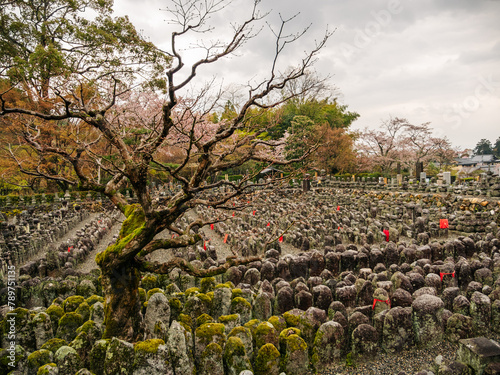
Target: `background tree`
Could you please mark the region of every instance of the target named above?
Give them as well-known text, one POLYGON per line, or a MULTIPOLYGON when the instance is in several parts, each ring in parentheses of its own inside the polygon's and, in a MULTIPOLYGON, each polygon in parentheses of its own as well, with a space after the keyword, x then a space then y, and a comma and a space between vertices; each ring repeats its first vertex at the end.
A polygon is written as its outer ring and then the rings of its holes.
POLYGON ((500 136, 495 142, 495 144, 493 146, 493 150, 492 150, 495 157, 500 158, 500 136))
POLYGON ((489 155, 493 153, 492 145, 490 141, 486 139, 481 139, 477 144, 475 148, 474 149, 474 154, 477 155, 489 155))
MULTIPOLYGON (((207 222, 197 219, 183 225, 181 219, 185 213, 199 205, 233 211, 234 198, 248 193, 246 182, 256 174, 244 176, 239 183, 224 180, 208 182, 207 177, 253 160, 260 163, 284 165, 299 161, 309 155, 311 149, 305 149, 298 159, 276 159, 274 152, 282 142, 258 138, 268 130, 256 123, 254 109, 269 110, 294 98, 296 94, 283 91, 287 84, 303 77, 330 36, 328 32, 289 70, 280 69, 283 50, 304 34, 288 34, 286 30, 290 20, 283 19, 275 32, 276 52, 267 77, 248 87, 246 99, 233 116, 214 125, 209 120, 215 108, 224 106, 220 93, 202 85, 199 91, 181 99, 179 94, 192 83, 201 67, 231 55, 257 34, 253 27, 263 21, 255 2, 247 19, 234 25, 234 32, 225 43, 218 41, 199 42, 204 50, 203 56, 192 64, 186 64, 181 40, 191 33, 203 36, 209 25, 210 16, 222 9, 226 3, 221 1, 174 0, 168 9, 175 29, 171 34, 169 51, 163 52, 141 37, 126 18, 110 18, 111 1, 38 0, 4 2, 1 12, 1 76, 12 84, 0 94, 0 116, 10 121, 18 117, 23 144, 29 147, 36 156, 35 161, 22 159, 9 147, 9 154, 25 174, 65 183, 77 189, 103 193, 126 216, 117 241, 97 256, 105 300, 105 338, 116 336, 129 341, 138 341, 144 333, 138 288, 141 272, 167 273, 176 266, 198 277, 221 273, 229 267, 254 259, 230 259, 223 265, 207 270, 196 269, 184 259, 174 258, 162 264, 149 261, 149 255, 158 249, 180 249, 197 243, 202 238, 192 229, 225 219, 224 215, 207 222), (164 204, 152 200, 147 184, 152 168, 180 185, 181 189, 164 204), (39 164, 49 156, 65 163, 69 172, 63 173, 42 168, 39 164), (13 89, 21 90, 29 99, 29 105, 11 103, 7 97, 13 89), (172 149, 179 150, 182 157, 175 166, 162 162, 161 158, 172 149), (119 191, 126 183, 134 190, 138 203, 130 205, 119 191), (46 135, 59 127, 67 136, 65 141, 54 143, 46 135), (83 18, 82 13, 86 6, 93 7, 98 15, 92 22, 83 18), (159 95, 155 105, 140 98, 159 95), (178 236, 155 237, 166 230, 178 236), (224 187, 226 193, 213 194, 213 189, 224 187), (100 179, 100 172, 106 173, 109 179, 100 179)), ((319 80, 306 86, 311 90, 323 83, 319 80)), ((238 203, 236 210, 245 207, 238 203)))
POLYGON ((388 174, 391 170, 401 158, 401 150, 402 136, 405 126, 409 124, 407 120, 402 118, 390 118, 381 122, 378 130, 371 130, 367 128, 360 133, 356 146, 358 151, 361 165, 363 170, 377 170, 384 174, 388 174))

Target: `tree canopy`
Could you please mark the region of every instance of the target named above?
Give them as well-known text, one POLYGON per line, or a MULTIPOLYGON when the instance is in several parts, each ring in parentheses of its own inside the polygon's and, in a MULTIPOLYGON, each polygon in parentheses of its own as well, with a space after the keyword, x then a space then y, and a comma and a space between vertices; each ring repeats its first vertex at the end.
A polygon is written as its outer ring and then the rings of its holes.
POLYGON ((282 73, 278 68, 284 50, 305 32, 287 33, 292 19, 282 19, 274 33, 276 54, 267 74, 258 82, 247 87, 247 97, 238 108, 228 108, 228 116, 215 124, 211 120, 215 109, 225 105, 221 92, 205 85, 187 97, 180 94, 186 87, 196 81, 200 67, 232 55, 254 37, 263 19, 255 1, 246 19, 232 25, 234 32, 225 43, 207 40, 198 44, 204 48, 204 56, 188 66, 185 61, 185 37, 191 33, 202 38, 210 27, 210 17, 225 7, 225 1, 175 0, 170 5, 170 45, 167 51, 162 51, 138 33, 126 17, 116 18, 111 17, 111 1, 97 0, 14 0, 2 3, 0 18, 0 53, 1 57, 0 78, 9 84, 0 92, 0 118, 13 126, 15 137, 2 149, 25 175, 53 181, 81 190, 92 190, 103 194, 126 216, 118 240, 97 256, 105 298, 105 339, 114 336, 133 341, 143 337, 143 326, 138 288, 141 272, 167 273, 175 266, 197 276, 212 275, 253 259, 230 259, 224 264, 209 270, 196 269, 183 258, 173 258, 164 263, 150 262, 148 255, 159 249, 179 249, 198 243, 202 237, 193 229, 227 218, 223 216, 207 221, 196 218, 181 226, 180 218, 198 204, 224 210, 234 209, 234 198, 249 193, 250 189, 246 183, 259 171, 252 171, 238 182, 209 180, 210 176, 251 161, 266 165, 290 165, 307 157, 317 145, 312 145, 296 158, 287 160, 276 155, 275 150, 283 145, 283 141, 261 137, 269 129, 254 119, 306 92, 319 88, 325 82, 320 79, 309 80, 305 88, 298 91, 284 90, 287 86, 305 76, 332 33, 327 31, 295 65, 282 73), (179 184, 180 189, 166 202, 153 201, 148 186, 150 171, 161 172, 165 179, 179 184), (134 190, 138 203, 131 204, 119 191, 126 184, 134 190), (91 20, 85 18, 84 9, 91 7, 97 16, 91 20), (17 90, 22 95, 22 101, 14 101, 12 95, 17 90), (166 230, 175 236, 155 237, 166 230), (178 158, 175 164, 165 162, 174 155, 178 158))

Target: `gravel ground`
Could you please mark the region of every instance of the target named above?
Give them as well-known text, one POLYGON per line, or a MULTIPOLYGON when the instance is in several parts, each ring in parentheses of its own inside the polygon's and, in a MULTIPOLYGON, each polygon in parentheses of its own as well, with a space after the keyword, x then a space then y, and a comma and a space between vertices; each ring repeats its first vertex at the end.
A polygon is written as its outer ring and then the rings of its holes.
MULTIPOLYGON (((59 247, 60 244, 74 237, 76 232, 84 228, 86 224, 90 223, 97 218, 98 214, 96 213, 90 213, 89 217, 79 223, 60 238, 54 242, 46 244, 46 247, 50 247, 55 248, 59 247)), ((40 259, 45 255, 45 251, 41 250, 35 255, 29 258, 27 261, 23 262, 23 264, 40 259)), ((19 271, 20 267, 16 267, 17 277, 19 276, 19 271)))
MULTIPOLYGON (((317 374, 320 375, 352 375, 356 374, 363 375, 381 375, 414 374, 423 370, 432 370, 434 366, 436 357, 440 355, 443 357, 443 363, 447 363, 452 360, 457 360, 456 354, 458 349, 458 344, 454 344, 447 341, 444 341, 438 345, 428 349, 418 349, 415 347, 393 354, 388 354, 381 352, 374 358, 354 361, 354 366, 346 366, 344 362, 334 365, 317 374)), ((485 336, 500 343, 500 334, 490 332, 485 336)))
POLYGON ((123 216, 122 220, 116 222, 113 226, 110 231, 108 231, 91 253, 87 257, 85 262, 78 264, 75 269, 83 273, 90 273, 91 270, 98 268, 98 267, 95 261, 95 256, 100 252, 105 250, 112 240, 114 235, 116 235, 120 232, 121 225, 124 218, 123 216))

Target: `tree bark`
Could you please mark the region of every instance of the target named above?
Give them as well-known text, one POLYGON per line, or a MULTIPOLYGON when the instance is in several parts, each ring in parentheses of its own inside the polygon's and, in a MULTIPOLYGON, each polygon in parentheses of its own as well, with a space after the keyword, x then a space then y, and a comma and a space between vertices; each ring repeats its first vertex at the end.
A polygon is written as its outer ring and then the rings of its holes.
POLYGON ((103 339, 115 337, 131 342, 141 341, 143 338, 143 319, 141 311, 141 303, 139 295, 140 273, 134 266, 122 263, 121 267, 116 267, 111 270, 103 271, 101 278, 102 285, 105 298, 104 306, 105 316, 105 330, 103 335, 103 339))

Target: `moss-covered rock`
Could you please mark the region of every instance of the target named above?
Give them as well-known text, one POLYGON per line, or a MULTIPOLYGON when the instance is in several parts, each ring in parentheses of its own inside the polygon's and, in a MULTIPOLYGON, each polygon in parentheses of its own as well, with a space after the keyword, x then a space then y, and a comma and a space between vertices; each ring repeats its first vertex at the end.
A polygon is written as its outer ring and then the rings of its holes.
POLYGON ((226 315, 220 316, 218 320, 219 320, 220 323, 224 324, 226 332, 230 332, 234 327, 240 326, 241 323, 239 314, 232 314, 230 315, 226 315))
POLYGON ((83 301, 75 311, 76 313, 81 315, 84 322, 88 320, 90 317, 90 307, 87 303, 86 301, 83 301))
POLYGON ((40 367, 37 372, 37 375, 59 375, 59 370, 56 363, 49 363, 40 367))
POLYGON ((91 296, 96 294, 97 290, 97 289, 92 281, 87 279, 83 279, 77 286, 76 289, 77 294, 86 298, 88 298, 91 296))
POLYGON ((275 328, 271 323, 267 322, 261 322, 257 327, 254 332, 254 347, 257 351, 264 345, 268 343, 272 344, 279 349, 279 337, 278 333, 275 328))
POLYGON ((148 300, 152 297, 151 296, 157 293, 165 294, 163 293, 165 292, 161 289, 159 288, 156 288, 149 290, 146 295, 146 301, 150 301, 148 300))
POLYGON ((214 321, 214 320, 210 315, 206 314, 201 314, 196 320, 196 326, 198 327, 206 323, 213 323, 214 321))
POLYGON ((271 316, 268 320, 268 322, 272 324, 275 328, 277 332, 280 332, 286 328, 287 326, 286 322, 283 316, 271 316))
POLYGON ((107 348, 108 348, 110 340, 109 339, 105 340, 99 340, 95 342, 89 354, 89 369, 97 375, 102 375, 105 373, 105 369, 104 364, 105 364, 107 348))
POLYGON ((341 356, 344 343, 344 329, 338 322, 328 321, 323 323, 317 331, 313 345, 311 361, 316 371, 320 372, 333 362, 339 360, 341 356))
MULTIPOLYGON (((306 342, 297 334, 280 334, 280 348, 281 356, 280 367, 283 372, 290 375, 297 375, 306 373, 309 363, 308 348, 306 342)), ((291 329, 287 329, 289 333, 291 332, 291 329)))
POLYGON ((252 307, 251 305, 245 298, 241 297, 236 297, 232 299, 231 304, 231 314, 239 314, 242 325, 243 324, 251 320, 252 314, 252 307))
POLYGON ((224 348, 224 352, 223 357, 225 370, 227 375, 239 375, 241 371, 248 370, 252 370, 250 360, 245 350, 245 347, 241 339, 235 336, 233 336, 228 338, 227 342, 224 348))
POLYGON ((248 322, 244 324, 244 327, 248 328, 253 336, 256 328, 261 322, 262 321, 255 319, 253 319, 248 322))
POLYGON ((1 321, 0 326, 1 339, 3 348, 10 348, 9 332, 10 333, 14 332, 16 337, 16 344, 22 346, 25 350, 32 351, 36 350, 36 342, 32 326, 32 317, 29 310, 19 307, 7 313, 9 314, 1 321))
POLYGON ((183 313, 190 316, 194 322, 200 315, 205 314, 209 314, 211 311, 211 300, 204 294, 198 293, 200 294, 192 294, 188 297, 183 309, 183 313))
POLYGON ((107 349, 104 363, 104 367, 106 371, 105 374, 132 374, 132 367, 134 355, 134 346, 130 343, 113 337, 109 343, 107 349))
POLYGON ((170 321, 170 309, 167 297, 162 293, 159 292, 154 294, 149 298, 144 319, 147 338, 157 338, 164 339, 165 338, 166 331, 170 321))
POLYGON ((269 343, 270 344, 266 344, 259 349, 256 356, 254 369, 255 375, 279 375, 280 371, 280 353, 274 345, 269 343))
POLYGON ((195 295, 201 293, 200 288, 194 287, 188 289, 184 292, 187 298, 188 296, 188 299, 191 295, 195 295))
POLYGON ((81 326, 76 330, 77 334, 84 332, 88 335, 89 340, 92 345, 97 341, 101 339, 102 335, 102 327, 98 324, 91 320, 88 320, 81 326))
POLYGON ((223 353, 222 348, 220 345, 214 342, 208 344, 200 355, 199 361, 199 365, 197 368, 197 374, 202 375, 224 375, 223 353))
POLYGON ((216 319, 222 315, 229 315, 231 310, 231 303, 232 289, 225 284, 219 284, 214 291, 214 295, 213 299, 211 316, 212 316, 216 319))
POLYGON ((132 369, 134 375, 148 375, 157 373, 162 374, 173 375, 173 370, 168 351, 164 341, 160 339, 152 339, 140 342, 139 342, 134 345, 134 359, 132 369))
POLYGON ((45 342, 53 338, 54 334, 53 333, 52 322, 50 316, 44 312, 40 312, 34 316, 32 321, 33 329, 35 336, 36 344, 36 348, 40 349, 45 342))
POLYGON ((446 337, 450 342, 457 343, 460 339, 464 339, 469 338, 473 336, 473 326, 471 317, 456 313, 451 315, 448 319, 446 323, 446 337))
POLYGON ((75 295, 69 297, 65 299, 62 306, 64 310, 65 313, 73 312, 77 311, 76 310, 80 305, 82 303, 86 300, 83 296, 75 295))
POLYGON ((63 346, 67 346, 67 342, 63 339, 57 338, 53 338, 45 342, 41 347, 41 349, 45 349, 50 351, 55 354, 55 353, 59 348, 63 346))
POLYGON ((45 313, 48 314, 51 319, 52 324, 53 332, 57 332, 58 324, 60 319, 64 314, 64 310, 61 306, 56 304, 52 304, 46 309, 45 313))
POLYGON ((226 340, 225 330, 225 326, 220 323, 208 323, 202 325, 195 330, 195 358, 200 359, 199 355, 201 355, 207 346, 211 343, 217 343, 221 348, 224 347, 226 340))
POLYGON ((183 306, 181 302, 178 298, 171 298, 169 299, 169 303, 171 314, 171 321, 180 319, 179 318, 180 313, 181 314, 183 310, 183 306))
POLYGON ((14 349, 15 350, 11 351, 10 343, 7 349, 0 350, 0 373, 5 374, 9 373, 11 371, 15 368, 21 363, 25 360, 27 354, 24 348, 19 345, 15 345, 14 349))
POLYGON ((78 327, 80 327, 83 323, 83 319, 81 315, 74 312, 68 312, 63 315, 59 321, 58 328, 56 333, 56 337, 66 340, 67 342, 71 342, 77 335, 76 331, 78 327))
POLYGON ((92 344, 89 339, 87 332, 79 332, 75 338, 68 346, 76 350, 82 362, 83 367, 88 365, 88 356, 92 348, 92 344))
POLYGON ((205 277, 207 278, 202 278, 200 282, 200 289, 202 293, 206 293, 211 291, 215 288, 216 284, 215 278, 213 277, 205 277))
POLYGON ((139 296, 140 300, 142 304, 146 302, 147 300, 147 295, 146 291, 142 288, 138 288, 139 296))
POLYGON ((144 275, 141 280, 141 287, 145 289, 145 290, 149 290, 154 289, 159 287, 158 279, 156 275, 147 273, 149 274, 144 275))
POLYGON ((79 369, 83 367, 82 362, 80 358, 75 349, 68 346, 63 346, 58 349, 54 355, 54 360, 58 367, 61 374, 72 374, 76 373, 79 369))
POLYGON ((182 325, 177 321, 173 321, 168 332, 167 346, 173 366, 179 374, 194 375, 195 370, 194 366, 192 344, 192 337, 191 333, 184 329, 182 325))
POLYGON ((254 351, 253 338, 249 328, 247 328, 242 326, 238 326, 238 327, 233 328, 228 335, 228 339, 231 337, 235 337, 239 338, 242 342, 245 348, 245 352, 248 357, 251 361, 252 360, 254 355, 254 351))
POLYGON ((104 298, 100 296, 94 294, 87 298, 85 301, 89 306, 92 306, 94 303, 99 302, 104 303, 104 298))
POLYGON ((39 367, 49 363, 52 363, 54 355, 51 351, 45 349, 41 349, 33 352, 28 356, 26 366, 28 375, 36 375, 39 367))

